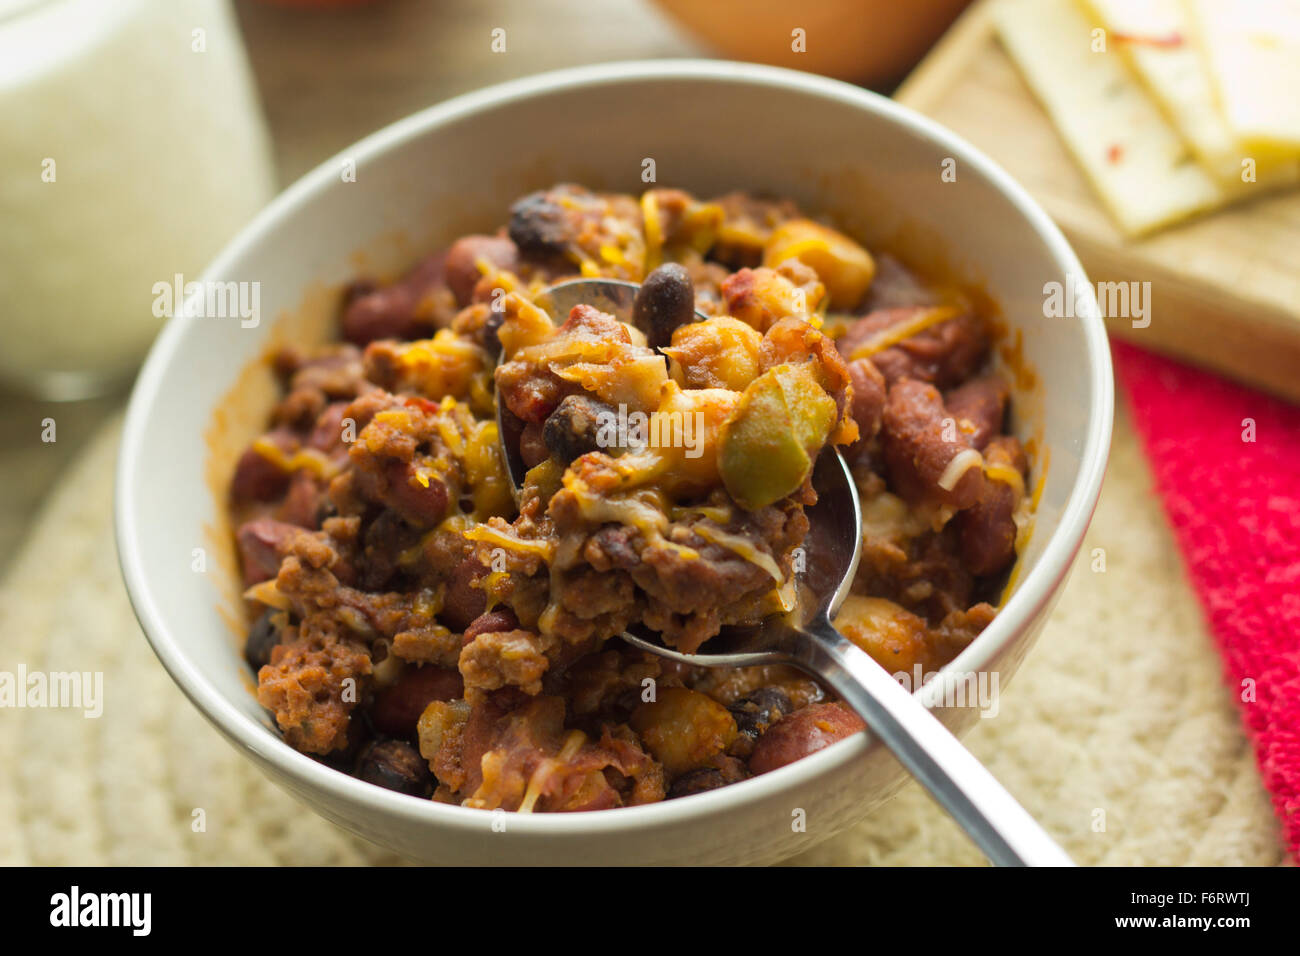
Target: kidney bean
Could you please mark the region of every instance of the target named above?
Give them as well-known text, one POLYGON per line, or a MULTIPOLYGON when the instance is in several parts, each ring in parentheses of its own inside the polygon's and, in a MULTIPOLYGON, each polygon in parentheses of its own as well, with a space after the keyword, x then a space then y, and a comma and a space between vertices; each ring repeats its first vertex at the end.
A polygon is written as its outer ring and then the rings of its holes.
MULTIPOLYGON (((920 332, 869 357, 890 386, 907 377, 932 383, 941 388, 950 388, 972 376, 986 360, 990 345, 987 323, 973 312, 964 312, 920 332)), ((849 328, 838 342, 845 357, 851 357, 853 351, 876 335, 932 307, 883 308, 869 313, 849 328)))
POLYGON ((251 627, 244 646, 244 657, 255 675, 264 666, 270 663, 271 651, 281 642, 281 633, 272 620, 275 615, 283 613, 268 607, 251 627))
POLYGON ((823 749, 864 729, 865 725, 858 715, 840 703, 823 703, 809 706, 796 711, 773 726, 759 738, 749 762, 749 770, 756 774, 769 772, 823 749))
POLYGON ((502 270, 513 271, 518 267, 518 247, 509 237, 482 235, 470 235, 458 239, 449 249, 446 261, 446 281, 461 308, 471 303, 475 286, 482 276, 476 263, 481 259, 502 270))
POLYGON ((886 401, 887 389, 884 377, 868 357, 849 362, 848 371, 853 390, 851 413, 859 428, 860 440, 867 441, 879 431, 886 401))
MULTIPOLYGON (((964 564, 974 575, 990 575, 1002 571, 1014 561, 1017 530, 1014 518, 1021 496, 1018 489, 1003 481, 987 478, 979 500, 971 507, 958 513, 953 519, 959 537, 960 553, 964 564)), ((1023 477, 1026 469, 1023 451, 1018 440, 1010 436, 999 436, 991 441, 984 451, 988 464, 1002 464, 1017 470, 1023 477)))
POLYGON ((339 401, 328 404, 316 419, 307 443, 310 448, 328 452, 343 446, 343 424, 350 401, 339 401))
POLYGON ((288 492, 275 514, 278 519, 303 528, 314 530, 318 527, 317 523, 320 501, 324 495, 324 491, 313 476, 308 471, 299 471, 294 473, 290 483, 288 492))
MULTIPOLYGON (((283 495, 288 486, 290 474, 271 461, 251 446, 243 452, 236 464, 230 487, 232 499, 236 501, 254 501, 271 502, 283 495)), ((299 447, 300 441, 290 429, 278 428, 266 434, 262 437, 288 455, 292 455, 299 447)))
POLYGON ((284 545, 302 531, 298 526, 268 518, 261 518, 247 522, 240 527, 236 534, 237 547, 242 562, 244 585, 248 587, 274 577, 278 574, 284 545))
POLYGON ((445 484, 435 475, 425 475, 426 483, 417 480, 415 467, 410 462, 394 461, 388 464, 386 471, 388 483, 387 504, 402 515, 410 523, 418 527, 428 528, 437 525, 447 513, 448 493, 445 484))
POLYGON ((476 582, 487 574, 489 570, 472 554, 453 569, 445 589, 443 606, 438 616, 441 622, 453 631, 463 631, 486 611, 486 595, 482 590, 474 586, 476 582))
POLYGON ((543 439, 547 448, 567 464, 583 454, 600 449, 600 443, 597 439, 603 416, 615 415, 613 408, 600 400, 585 394, 574 394, 566 397, 546 420, 543 429, 543 439))
POLYGON ((424 305, 427 298, 445 285, 446 253, 427 257, 399 281, 391 285, 351 297, 344 306, 341 324, 343 337, 354 344, 363 346, 380 339, 411 339, 423 337, 433 330, 434 322, 424 305))
POLYGON ((948 392, 944 397, 944 404, 951 416, 960 421, 965 418, 976 429, 969 435, 972 446, 982 451, 992 438, 1001 431, 1009 394, 1009 388, 1006 382, 998 376, 992 375, 971 380, 948 392))
POLYGON ((433 786, 433 777, 426 762, 411 744, 398 740, 375 741, 366 746, 358 759, 356 775, 366 782, 394 791, 414 796, 427 796, 433 786))
POLYGON ((462 637, 465 644, 469 643, 480 634, 487 633, 505 633, 519 628, 519 624, 516 614, 510 607, 501 606, 477 616, 465 629, 462 637))
POLYGON ((382 734, 413 740, 420 715, 430 702, 455 700, 463 696, 463 681, 458 670, 434 666, 427 663, 421 666, 407 665, 393 683, 382 688, 377 692, 368 714, 373 727, 382 734))
POLYGON ((645 334, 650 347, 659 348, 670 346, 673 332, 679 327, 695 321, 695 292, 690 274, 685 267, 677 263, 669 262, 658 267, 647 275, 635 297, 632 312, 632 323, 645 334))
POLYGON ((960 474, 950 488, 944 488, 939 483, 948 467, 959 454, 973 450, 968 437, 956 426, 956 421, 949 414, 937 389, 920 381, 905 379, 889 388, 882 420, 882 441, 884 457, 891 485, 898 494, 913 503, 927 500, 960 509, 969 507, 977 501, 983 489, 984 479, 978 460, 960 474))

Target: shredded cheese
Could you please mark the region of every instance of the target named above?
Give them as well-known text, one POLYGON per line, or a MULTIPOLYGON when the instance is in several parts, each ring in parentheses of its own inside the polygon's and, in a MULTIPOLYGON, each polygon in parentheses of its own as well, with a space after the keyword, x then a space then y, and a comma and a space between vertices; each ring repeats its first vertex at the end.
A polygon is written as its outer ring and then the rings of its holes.
POLYGON ((522 539, 502 531, 489 524, 479 524, 465 531, 464 538, 494 544, 511 550, 534 554, 549 563, 554 553, 555 544, 547 540, 532 540, 522 539))
POLYGON ((964 474, 969 470, 983 465, 983 459, 980 453, 974 449, 965 449, 952 458, 938 479, 937 485, 945 491, 952 491, 964 474))
POLYGON ((771 555, 756 548, 752 541, 740 535, 727 532, 709 525, 697 524, 691 529, 704 539, 728 549, 759 567, 770 575, 779 586, 785 583, 779 567, 771 555))
POLYGON ((333 478, 340 468, 319 450, 307 448, 301 449, 291 455, 286 454, 284 450, 263 435, 254 441, 252 447, 255 452, 284 472, 290 473, 306 469, 325 481, 333 478))
POLYGON ((288 611, 291 607, 291 602, 288 596, 279 591, 276 580, 272 578, 249 587, 242 596, 246 599, 258 602, 281 611, 288 611))
POLYGON ((941 306, 922 311, 912 318, 882 330, 852 351, 850 360, 870 357, 929 328, 957 317, 962 312, 958 308, 950 306, 941 306))

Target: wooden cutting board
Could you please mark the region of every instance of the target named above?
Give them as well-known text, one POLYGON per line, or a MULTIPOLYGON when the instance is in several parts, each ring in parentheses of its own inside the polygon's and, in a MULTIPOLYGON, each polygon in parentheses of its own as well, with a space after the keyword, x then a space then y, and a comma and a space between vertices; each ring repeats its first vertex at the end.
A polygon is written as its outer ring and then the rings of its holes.
POLYGON ((1225 209, 1138 240, 1126 238, 1108 216, 1064 146, 1049 119, 1003 49, 991 21, 992 0, 981 0, 965 13, 896 92, 894 98, 955 130, 1002 165, 1033 194, 1068 236, 1093 281, 1151 281, 1150 325, 1134 329, 1129 318, 1106 319, 1111 333, 1152 349, 1164 351, 1300 402, 1300 188, 1225 209))

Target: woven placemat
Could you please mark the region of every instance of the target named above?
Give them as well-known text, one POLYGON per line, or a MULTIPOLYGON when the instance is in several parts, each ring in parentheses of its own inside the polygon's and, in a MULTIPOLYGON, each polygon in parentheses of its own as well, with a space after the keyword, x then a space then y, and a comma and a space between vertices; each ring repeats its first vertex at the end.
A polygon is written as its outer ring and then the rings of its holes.
MULTIPOLYGON (((1001 701, 1000 715, 981 722, 966 739, 972 749, 1081 864, 1277 864, 1283 859, 1276 826, 1231 696, 1130 428, 1121 412, 1103 495, 1084 549, 1049 625, 1001 701), (1104 549, 1105 571, 1094 571, 1096 549, 1104 549)), ((132 616, 116 564, 111 515, 111 480, 120 424, 111 424, 57 486, 0 588, 0 671, 103 671, 105 711, 91 720, 76 711, 0 708, 0 864, 355 864, 400 862, 398 858, 325 822, 270 783, 210 727, 165 675, 132 616)), ((981 856, 913 783, 867 821, 793 859, 800 864, 977 864, 981 856)))

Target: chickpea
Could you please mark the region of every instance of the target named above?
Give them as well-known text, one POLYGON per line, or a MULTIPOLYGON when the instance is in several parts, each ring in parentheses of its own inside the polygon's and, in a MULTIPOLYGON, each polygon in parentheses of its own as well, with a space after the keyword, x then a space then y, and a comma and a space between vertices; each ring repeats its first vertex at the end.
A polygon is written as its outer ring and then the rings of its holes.
POLYGON ((685 385, 690 388, 723 388, 742 392, 759 374, 762 336, 749 324, 729 316, 721 316, 679 327, 673 335, 671 346, 663 350, 676 364, 685 385))
POLYGON ((704 766, 712 757, 725 751, 738 735, 735 720, 723 705, 704 694, 681 687, 660 687, 656 701, 641 703, 631 716, 630 725, 671 778, 704 766))
POLYGON ((880 598, 849 595, 835 618, 835 625, 845 637, 867 653, 882 667, 892 674, 903 672, 912 678, 914 667, 919 664, 925 670, 932 669, 936 664, 927 624, 923 619, 891 601, 880 598))
POLYGON ((795 219, 778 226, 772 233, 765 246, 763 264, 772 268, 789 259, 797 259, 815 270, 826 287, 830 308, 838 310, 853 310, 861 303, 875 275, 875 261, 864 248, 842 233, 807 219, 795 219))

